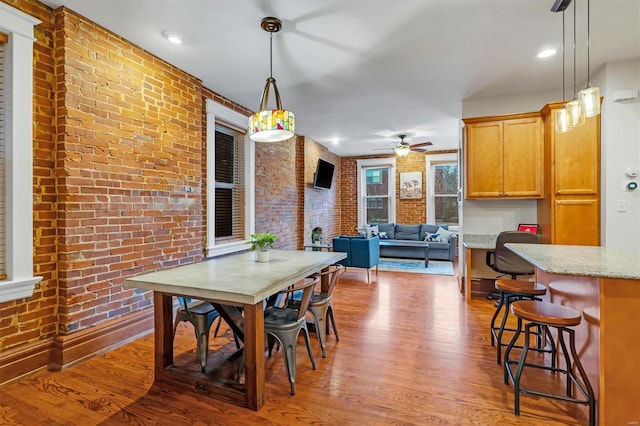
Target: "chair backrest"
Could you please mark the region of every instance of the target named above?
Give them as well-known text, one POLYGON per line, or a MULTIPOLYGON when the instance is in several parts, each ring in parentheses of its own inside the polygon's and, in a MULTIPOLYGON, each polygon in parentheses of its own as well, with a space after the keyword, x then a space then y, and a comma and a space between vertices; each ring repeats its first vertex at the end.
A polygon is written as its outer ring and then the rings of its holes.
POLYGON ((535 267, 531 264, 504 246, 506 243, 526 243, 535 244, 539 242, 538 236, 532 233, 519 231, 503 231, 498 236, 496 241, 495 256, 495 265, 494 269, 505 274, 518 275, 530 275, 534 273, 535 267))
POLYGON ((319 281, 319 277, 313 276, 305 278, 302 282, 293 285, 286 289, 278 293, 286 296, 285 306, 298 310, 296 321, 300 321, 304 317, 309 306, 314 289, 316 285, 319 281), (296 297, 296 294, 300 294, 302 291, 302 297, 296 297))
POLYGON ((313 277, 317 277, 319 280, 323 280, 323 278, 328 280, 328 284, 326 287, 326 292, 323 293, 326 298, 330 297, 339 277, 346 269, 343 265, 339 264, 335 264, 328 267, 327 270, 314 274, 313 273, 313 277))

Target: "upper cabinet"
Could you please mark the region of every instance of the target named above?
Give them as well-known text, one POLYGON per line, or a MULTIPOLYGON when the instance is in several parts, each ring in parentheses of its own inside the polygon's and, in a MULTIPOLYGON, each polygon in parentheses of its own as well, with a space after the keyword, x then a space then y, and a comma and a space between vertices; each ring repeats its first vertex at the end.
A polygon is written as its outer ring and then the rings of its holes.
POLYGON ((539 112, 496 117, 467 118, 462 120, 465 124, 465 145, 466 199, 507 198, 527 199, 526 198, 543 198, 543 174, 544 170, 543 151, 543 122, 539 112))
POLYGON ((600 173, 601 169, 600 154, 600 115, 586 119, 585 123, 565 133, 555 132, 555 111, 563 106, 562 102, 546 105, 542 110, 544 125, 545 151, 545 162, 549 165, 545 173, 546 197, 537 201, 537 220, 540 225, 541 242, 545 243, 571 245, 591 245, 596 246, 600 244, 600 173))

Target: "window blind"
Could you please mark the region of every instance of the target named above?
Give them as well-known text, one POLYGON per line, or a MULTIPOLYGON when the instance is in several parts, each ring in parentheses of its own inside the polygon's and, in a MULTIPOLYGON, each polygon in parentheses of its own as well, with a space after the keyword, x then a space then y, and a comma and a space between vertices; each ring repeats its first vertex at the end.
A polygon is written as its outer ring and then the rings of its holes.
POLYGON ((245 239, 244 231, 245 227, 245 159, 244 140, 246 134, 224 124, 216 123, 215 141, 215 240, 217 245, 224 242, 241 241, 245 239))

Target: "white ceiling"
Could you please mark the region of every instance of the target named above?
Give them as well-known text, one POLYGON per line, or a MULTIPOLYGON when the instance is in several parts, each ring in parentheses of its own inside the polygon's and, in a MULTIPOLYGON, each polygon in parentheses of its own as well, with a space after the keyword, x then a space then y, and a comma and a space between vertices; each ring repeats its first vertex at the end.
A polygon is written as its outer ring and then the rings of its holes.
MULTIPOLYGON (((134 0, 42 0, 52 7, 65 6, 201 79, 205 86, 251 109, 256 109, 269 72, 269 34, 260 28, 261 18, 274 15, 283 21, 284 29, 274 36, 273 74, 277 81, 283 106, 296 114, 296 133, 309 137, 342 156, 385 152, 376 149, 393 147, 398 142, 397 134, 407 133, 409 143, 433 142, 432 150, 458 148, 458 132, 463 100, 556 89, 561 100, 562 73, 562 14, 550 12, 553 0, 134 0), (167 30, 180 32, 184 39, 183 45, 171 45, 161 34, 167 30), (546 60, 536 59, 537 52, 546 47, 558 48, 558 54, 546 60)), ((591 0, 591 75, 608 62, 640 57, 640 0, 591 0)), ((567 97, 573 92, 572 69, 573 4, 577 4, 577 80, 582 88, 586 81, 586 0, 575 0, 567 11, 567 97)))

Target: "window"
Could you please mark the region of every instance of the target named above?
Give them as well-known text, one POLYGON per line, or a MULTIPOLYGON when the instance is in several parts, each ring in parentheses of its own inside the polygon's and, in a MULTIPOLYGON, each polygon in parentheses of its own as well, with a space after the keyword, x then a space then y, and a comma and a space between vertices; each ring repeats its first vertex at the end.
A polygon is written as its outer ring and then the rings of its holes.
POLYGON ((225 242, 244 240, 244 224, 245 220, 244 201, 244 147, 243 141, 247 134, 216 123, 215 140, 215 238, 216 245, 225 242))
POLYGON ((33 78, 33 27, 41 22, 5 4, 0 2, 0 20, 6 41, 2 61, 2 133, 4 160, 3 183, 4 204, 0 215, 4 221, 5 235, 1 243, 4 249, 5 278, 0 279, 0 302, 20 299, 31 296, 36 284, 43 278, 33 276, 33 135, 32 119, 33 115, 33 78))
POLYGON ((458 196, 458 166, 456 154, 437 154, 439 155, 427 156, 427 170, 429 187, 427 205, 427 222, 440 225, 449 225, 449 229, 457 229, 459 225, 458 196))
POLYGON ((249 118, 208 99, 206 103, 207 119, 207 218, 207 229, 206 256, 209 257, 241 251, 247 249, 245 242, 249 240, 250 236, 254 229, 254 172, 255 168, 254 145, 246 135, 245 129, 249 118))
POLYGON ((385 223, 395 221, 395 158, 391 159, 385 159, 357 160, 358 176, 358 226, 360 227, 369 223, 385 223))

